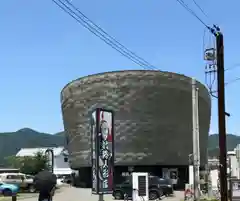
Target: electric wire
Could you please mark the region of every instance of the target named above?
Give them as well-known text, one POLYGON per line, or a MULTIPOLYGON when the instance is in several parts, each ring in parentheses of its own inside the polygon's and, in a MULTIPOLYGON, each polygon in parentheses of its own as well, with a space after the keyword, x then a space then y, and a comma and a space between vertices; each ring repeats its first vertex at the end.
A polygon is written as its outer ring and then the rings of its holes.
MULTIPOLYGON (((205 48, 206 50, 205 45, 206 47, 205 40, 206 32, 206 28, 204 28, 203 35, 203 42, 202 40, 203 44, 203 55, 205 52, 205 48)), ((203 56, 205 56, 204 54, 203 56)))
POLYGON ((201 23, 208 29, 210 30, 210 28, 197 14, 191 9, 189 7, 183 0, 175 0, 184 8, 193 16, 201 23))
POLYGON ((104 35, 97 31, 89 25, 87 22, 80 18, 77 17, 80 17, 75 14, 69 7, 65 5, 62 1, 52 0, 55 4, 59 6, 62 10, 68 14, 78 22, 84 27, 90 31, 92 33, 98 37, 111 47, 135 63, 143 67, 147 66, 146 65, 136 60, 130 55, 126 54, 128 53, 124 51, 122 51, 116 46, 109 40, 104 37, 104 35), (59 2, 63 5, 61 5, 57 2, 59 2))
MULTIPOLYGON (((225 85, 228 85, 234 83, 238 81, 240 81, 240 77, 238 77, 236 78, 231 80, 225 83, 225 85)), ((240 64, 237 64, 233 65, 233 66, 226 69, 224 70, 227 71, 233 70, 240 67, 240 64)))
POLYGON ((225 83, 225 86, 236 82, 239 81, 240 81, 240 77, 238 77, 236 78, 231 80, 225 83))
POLYGON ((194 3, 202 13, 204 16, 208 18, 208 14, 207 16, 206 12, 204 12, 204 11, 201 7, 196 1, 197 0, 193 0, 194 3))
POLYGON ((88 19, 89 18, 83 17, 86 15, 78 15, 81 14, 79 9, 74 11, 74 10, 69 7, 74 4, 71 4, 68 0, 69 5, 66 5, 66 1, 64 2, 61 0, 52 0, 55 4, 74 19, 85 28, 89 30, 92 33, 103 41, 108 45, 133 62, 146 69, 157 70, 159 70, 157 68, 149 63, 145 60, 138 56, 134 53, 126 48, 125 46, 120 43, 119 42, 104 31, 98 26, 94 23, 88 19), (107 36, 109 37, 107 39, 106 35, 107 36), (90 21, 92 25, 89 23, 90 21), (94 24, 95 24, 95 28, 94 25, 94 24))
MULTIPOLYGON (((227 82, 225 82, 225 86, 229 86, 227 85, 232 84, 236 82, 240 81, 240 77, 238 77, 236 78, 231 80, 227 82)), ((217 90, 215 90, 210 93, 214 94, 212 93, 217 93, 217 90)))
POLYGON ((240 66, 240 64, 236 64, 233 66, 225 69, 225 71, 234 70, 232 69, 239 68, 240 66))
POLYGON ((151 64, 144 59, 140 57, 135 53, 130 50, 126 47, 113 37, 107 33, 104 29, 99 26, 90 19, 82 12, 74 5, 68 0, 64 0, 73 8, 82 16, 86 19, 94 26, 103 33, 111 39, 116 43, 122 48, 124 49, 136 57, 144 62, 149 66, 152 66, 153 68, 152 64, 151 64))

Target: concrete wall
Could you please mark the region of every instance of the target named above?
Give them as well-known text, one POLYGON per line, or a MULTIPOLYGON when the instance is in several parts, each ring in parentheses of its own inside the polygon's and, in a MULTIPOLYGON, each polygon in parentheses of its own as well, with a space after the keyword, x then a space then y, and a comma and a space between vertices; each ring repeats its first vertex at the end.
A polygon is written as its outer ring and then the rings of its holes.
MULTIPOLYGON (((97 107, 104 107, 115 111, 115 139, 116 156, 115 160, 117 165, 139 165, 143 164, 156 165, 184 165, 188 164, 188 154, 192 153, 192 126, 191 79, 182 75, 172 73, 156 71, 123 71, 98 74, 81 78, 70 83, 62 91, 61 96, 64 125, 67 136, 70 163, 71 167, 76 169, 82 166, 91 166, 90 150, 90 114, 93 109, 97 107)), ((202 84, 197 83, 199 88, 200 122, 200 134, 201 162, 206 163, 206 151, 210 119, 211 104, 209 95, 207 90, 202 84)))

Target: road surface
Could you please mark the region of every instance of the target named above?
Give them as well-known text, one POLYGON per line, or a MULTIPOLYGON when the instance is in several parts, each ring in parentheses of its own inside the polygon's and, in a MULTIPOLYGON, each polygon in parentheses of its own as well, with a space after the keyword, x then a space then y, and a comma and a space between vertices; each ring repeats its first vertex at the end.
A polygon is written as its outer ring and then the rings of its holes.
MULTIPOLYGON (((98 196, 96 195, 92 195, 90 189, 85 189, 70 187, 64 187, 60 190, 62 191, 58 193, 54 196, 53 201, 98 201, 98 196)), ((175 192, 175 196, 173 197, 171 197, 163 198, 163 201, 178 201, 183 200, 183 192, 175 192)), ((114 200, 111 195, 105 195, 104 198, 105 201, 114 201, 114 200)), ((34 198, 22 199, 19 200, 23 201, 37 201, 37 198, 35 197, 34 198)))

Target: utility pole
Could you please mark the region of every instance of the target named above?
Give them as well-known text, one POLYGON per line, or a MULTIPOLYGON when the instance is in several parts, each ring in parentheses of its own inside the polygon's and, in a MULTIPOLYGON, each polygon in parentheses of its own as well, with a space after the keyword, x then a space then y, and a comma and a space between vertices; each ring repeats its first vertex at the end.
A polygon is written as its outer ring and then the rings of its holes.
POLYGON ((193 164, 194 180, 193 185, 194 183, 194 201, 199 201, 200 197, 199 192, 200 192, 199 183, 199 173, 200 159, 199 140, 199 134, 198 109, 198 90, 196 86, 196 80, 194 79, 192 79, 192 115, 193 133, 193 164))
POLYGON ((227 162, 226 151, 227 153, 226 144, 226 129, 225 114, 226 116, 225 107, 225 80, 224 76, 225 72, 224 65, 224 53, 223 34, 219 31, 215 33, 216 38, 217 64, 217 72, 218 102, 218 114, 219 136, 219 144, 220 154, 219 158, 220 164, 220 187, 221 201, 226 201, 228 198, 228 194, 227 175, 227 162))
POLYGON ((238 144, 236 148, 236 154, 238 165, 238 170, 237 173, 238 171, 237 178, 240 179, 240 144, 238 144))
POLYGON ((197 167, 198 183, 198 188, 200 191, 200 143, 199 138, 200 140, 199 135, 199 106, 198 102, 199 94, 198 96, 199 92, 199 90, 196 86, 196 108, 195 106, 196 112, 196 135, 197 139, 196 143, 197 151, 197 167))
POLYGON ((232 178, 232 166, 231 155, 228 155, 229 169, 229 185, 230 195, 227 196, 229 196, 229 200, 232 201, 232 189, 233 191, 231 182, 232 178))
POLYGON ((197 172, 196 173, 198 178, 197 179, 197 184, 198 192, 200 192, 200 143, 199 138, 200 140, 199 135, 199 100, 198 102, 199 96, 199 90, 196 86, 196 104, 195 108, 196 112, 196 140, 197 138, 196 143, 196 148, 197 152, 196 155, 197 153, 196 160, 196 168, 197 172))
POLYGON ((212 185, 211 170, 211 166, 208 161, 209 157, 209 153, 207 148, 207 164, 205 165, 205 169, 207 173, 206 176, 207 186, 208 198, 212 198, 213 196, 212 189, 212 185))

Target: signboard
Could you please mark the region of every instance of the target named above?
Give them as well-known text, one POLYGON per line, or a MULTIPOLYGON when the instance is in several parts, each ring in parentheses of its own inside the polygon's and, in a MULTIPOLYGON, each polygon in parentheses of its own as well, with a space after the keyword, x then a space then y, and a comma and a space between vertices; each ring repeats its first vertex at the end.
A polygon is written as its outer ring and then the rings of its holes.
POLYGON ((114 160, 114 125, 113 112, 105 109, 98 108, 91 114, 91 129, 92 151, 92 193, 97 194, 112 194, 113 182, 114 160))

